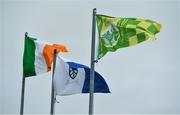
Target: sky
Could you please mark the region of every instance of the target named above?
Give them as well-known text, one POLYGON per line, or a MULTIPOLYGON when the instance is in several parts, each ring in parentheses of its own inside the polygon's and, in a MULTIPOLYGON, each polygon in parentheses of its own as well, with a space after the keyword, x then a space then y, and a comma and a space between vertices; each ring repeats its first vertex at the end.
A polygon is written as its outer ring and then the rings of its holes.
MULTIPOLYGON (((0 69, 0 94, 1 92, 0 97, 0 104, 1 102, 0 107, 0 113, 2 113, 2 82, 3 84, 2 77, 2 68, 1 70, 2 66, 2 54, 0 57, 1 62, 0 60, 0 66, 1 64, 0 69)), ((2 29, 2 4, 0 0, 0 50, 1 54, 3 50, 2 49, 2 40, 3 42, 2 37, 2 32, 3 34, 2 29)))
MULTIPOLYGON (((180 3, 177 1, 153 1, 131 0, 126 1, 121 0, 101 1, 103 0, 93 1, 90 0, 86 1, 75 0, 61 1, 56 0, 50 1, 51 0, 42 1, 28 0, 24 1, 20 0, 3 0, 0 5, 0 45, 1 52, 0 55, 1 72, 0 70, 0 114, 18 114, 20 109, 22 73, 22 65, 24 46, 24 36, 25 32, 28 32, 30 36, 53 43, 57 43, 65 45, 69 49, 69 53, 63 55, 64 57, 86 65, 90 65, 91 42, 92 22, 92 9, 97 7, 97 13, 117 17, 137 17, 150 19, 158 22, 162 24, 162 30, 157 36, 157 41, 147 41, 132 47, 120 49, 113 53, 109 53, 96 64, 96 69, 104 78, 108 84, 112 93, 110 94, 95 94, 94 105, 94 113, 101 114, 171 114, 173 113, 180 114, 180 60, 180 43, 179 39, 180 25, 179 18, 180 20, 180 3)), ((51 86, 51 80, 52 72, 26 79, 24 113, 31 114, 48 114, 50 110, 51 86)), ((64 96, 57 96, 58 103, 55 106, 55 113, 60 114, 87 114, 88 110, 89 94, 76 94, 78 95, 64 96)), ((96 39, 99 37, 96 31, 96 39)))

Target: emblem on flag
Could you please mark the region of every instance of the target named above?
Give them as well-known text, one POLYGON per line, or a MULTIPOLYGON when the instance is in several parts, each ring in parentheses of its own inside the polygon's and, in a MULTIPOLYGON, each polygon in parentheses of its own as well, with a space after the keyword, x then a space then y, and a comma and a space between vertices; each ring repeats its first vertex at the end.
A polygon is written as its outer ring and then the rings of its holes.
POLYGON ((76 68, 69 67, 69 76, 73 79, 76 77, 78 73, 78 69, 76 68))

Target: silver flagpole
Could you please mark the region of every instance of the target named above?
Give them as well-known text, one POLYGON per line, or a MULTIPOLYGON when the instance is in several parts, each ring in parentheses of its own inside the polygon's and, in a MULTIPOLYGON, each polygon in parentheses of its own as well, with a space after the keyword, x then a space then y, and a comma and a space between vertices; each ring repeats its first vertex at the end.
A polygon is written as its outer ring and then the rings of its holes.
POLYGON ((90 87, 89 91, 90 89, 89 98, 89 115, 92 115, 93 114, 93 110, 94 102, 93 104, 94 100, 94 75, 95 61, 95 42, 96 28, 96 8, 93 9, 93 13, 92 28, 92 36, 91 51, 91 63, 90 78, 90 87))
POLYGON ((23 73, 23 75, 22 78, 23 76, 22 80, 22 84, 21 97, 21 102, 20 111, 20 115, 23 115, 24 107, 24 100, 25 86, 25 78, 23 73))
POLYGON ((56 96, 54 90, 54 73, 56 65, 56 61, 57 51, 58 50, 54 49, 53 60, 53 65, 52 78, 52 83, 51 96, 51 102, 50 115, 53 115, 54 113, 54 107, 56 99, 56 96))
MULTIPOLYGON (((25 78, 24 73, 23 71, 22 80, 22 85, 21 96, 21 100, 20 111, 20 115, 23 115, 24 109, 24 100, 25 86, 25 78)), ((28 35, 27 31, 26 33, 25 31, 25 40, 28 35)))

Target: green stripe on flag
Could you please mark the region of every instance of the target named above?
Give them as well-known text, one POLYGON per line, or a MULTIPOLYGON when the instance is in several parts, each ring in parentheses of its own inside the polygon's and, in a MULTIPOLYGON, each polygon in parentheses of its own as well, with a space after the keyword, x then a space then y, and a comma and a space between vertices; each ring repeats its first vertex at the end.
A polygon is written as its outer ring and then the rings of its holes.
POLYGON ((23 60, 23 67, 24 77, 36 76, 34 75, 36 75, 35 68, 35 64, 34 66, 35 62, 35 49, 36 49, 35 45, 34 40, 36 40, 35 38, 31 38, 27 36, 25 38, 25 46, 23 60))

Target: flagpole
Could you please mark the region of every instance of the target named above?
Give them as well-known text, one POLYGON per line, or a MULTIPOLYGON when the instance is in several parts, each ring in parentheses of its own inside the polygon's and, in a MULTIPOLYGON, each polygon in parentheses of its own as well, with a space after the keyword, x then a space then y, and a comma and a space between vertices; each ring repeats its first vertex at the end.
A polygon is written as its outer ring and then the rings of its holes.
POLYGON ((25 78, 23 73, 23 75, 22 78, 23 76, 22 80, 22 84, 21 97, 21 102, 20 111, 20 115, 23 115, 24 107, 24 100, 25 86, 25 78))
POLYGON ((95 61, 95 42, 96 28, 96 8, 93 9, 93 13, 92 28, 92 36, 91 51, 91 63, 90 78, 90 86, 89 101, 89 115, 92 115, 93 113, 93 109, 94 105, 93 101, 94 103, 94 75, 95 61))
POLYGON ((53 61, 53 65, 52 78, 52 83, 51 96, 51 102, 50 115, 53 115, 54 113, 54 108, 56 96, 54 90, 54 74, 56 63, 57 50, 55 49, 54 48, 53 61))
MULTIPOLYGON (((24 101, 25 87, 25 78, 24 73, 23 71, 22 79, 22 83, 21 96, 21 100, 20 111, 20 115, 23 115, 24 109, 24 101)), ((27 31, 26 33, 25 31, 25 40, 28 35, 27 31)))

